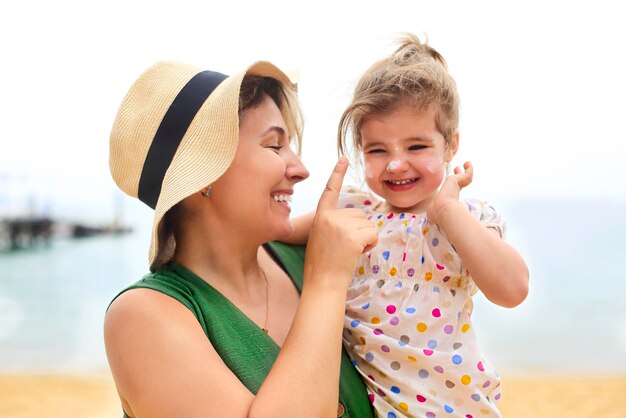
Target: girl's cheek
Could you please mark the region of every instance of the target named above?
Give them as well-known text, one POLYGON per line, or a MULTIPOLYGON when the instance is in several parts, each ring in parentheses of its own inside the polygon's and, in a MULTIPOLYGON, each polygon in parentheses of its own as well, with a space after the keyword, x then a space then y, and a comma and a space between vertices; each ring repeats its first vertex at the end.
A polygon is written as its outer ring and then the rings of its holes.
POLYGON ((371 163, 367 162, 365 164, 365 174, 367 179, 373 179, 374 176, 372 168, 371 163))
POLYGON ((434 159, 430 161, 429 161, 425 164, 425 168, 428 172, 432 174, 435 173, 445 167, 445 159, 440 160, 438 159, 434 159))

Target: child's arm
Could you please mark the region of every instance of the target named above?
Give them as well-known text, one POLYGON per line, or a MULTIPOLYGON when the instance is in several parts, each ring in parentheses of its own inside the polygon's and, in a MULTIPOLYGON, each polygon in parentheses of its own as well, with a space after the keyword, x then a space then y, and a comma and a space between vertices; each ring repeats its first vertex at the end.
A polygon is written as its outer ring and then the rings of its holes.
POLYGON ((303 245, 307 244, 310 232, 316 212, 312 211, 298 216, 291 219, 292 224, 294 228, 293 234, 286 239, 282 240, 284 242, 288 244, 299 245, 303 245))
POLYGON ((529 272, 525 262, 519 253, 511 246, 501 239, 498 233, 495 229, 482 226, 458 199, 460 189, 471 183, 473 172, 472 164, 468 162, 464 163, 465 173, 458 168, 454 168, 455 175, 448 177, 428 212, 429 219, 435 222, 446 235, 460 257, 468 268, 475 283, 490 301, 504 307, 515 307, 527 297, 529 272))

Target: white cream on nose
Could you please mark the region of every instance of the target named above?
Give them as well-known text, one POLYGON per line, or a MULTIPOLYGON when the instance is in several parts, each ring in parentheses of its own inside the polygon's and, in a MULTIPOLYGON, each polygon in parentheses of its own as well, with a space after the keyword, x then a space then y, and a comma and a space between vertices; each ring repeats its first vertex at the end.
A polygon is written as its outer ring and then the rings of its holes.
POLYGON ((391 171, 395 170, 400 166, 401 162, 401 161, 396 159, 389 162, 387 167, 387 171, 391 172, 391 171))

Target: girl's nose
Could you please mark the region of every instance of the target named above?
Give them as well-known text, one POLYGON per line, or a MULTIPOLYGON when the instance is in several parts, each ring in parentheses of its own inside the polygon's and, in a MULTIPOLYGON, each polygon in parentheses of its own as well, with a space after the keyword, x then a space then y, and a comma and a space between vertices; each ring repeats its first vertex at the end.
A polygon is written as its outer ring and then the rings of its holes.
POLYGON ((408 166, 406 159, 402 158, 396 158, 389 161, 386 168, 388 172, 392 173, 396 173, 401 172, 406 170, 408 166))

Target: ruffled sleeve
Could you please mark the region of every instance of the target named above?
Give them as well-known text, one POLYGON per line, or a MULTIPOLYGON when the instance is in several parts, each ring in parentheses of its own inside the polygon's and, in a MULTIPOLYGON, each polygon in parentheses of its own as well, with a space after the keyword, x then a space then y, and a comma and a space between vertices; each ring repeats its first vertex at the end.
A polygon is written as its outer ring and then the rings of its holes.
POLYGON ((338 209, 347 208, 355 208, 360 209, 367 213, 369 213, 377 209, 382 203, 382 201, 370 193, 361 190, 353 186, 343 186, 338 199, 337 207, 338 209))
POLYGON ((474 199, 470 199, 463 201, 472 215, 484 226, 490 228, 497 230, 501 238, 505 238, 506 225, 499 211, 490 203, 474 199))

